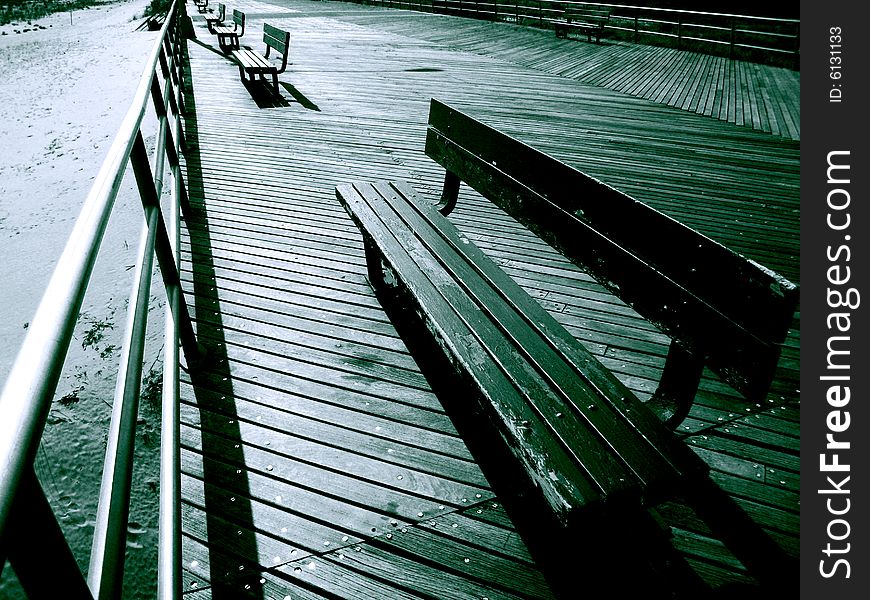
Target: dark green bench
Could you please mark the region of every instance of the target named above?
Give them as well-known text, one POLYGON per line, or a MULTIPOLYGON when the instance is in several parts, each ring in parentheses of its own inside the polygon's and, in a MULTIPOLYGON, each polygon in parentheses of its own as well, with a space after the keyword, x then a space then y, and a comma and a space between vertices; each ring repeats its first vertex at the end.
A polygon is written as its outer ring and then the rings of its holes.
POLYGON ((606 7, 602 7, 578 5, 569 5, 564 10, 562 19, 553 22, 556 37, 567 38, 569 32, 578 31, 586 35, 589 43, 595 35, 596 42, 600 43, 601 35, 609 20, 612 10, 606 7))
POLYGON ((230 51, 234 49, 240 49, 239 40, 244 34, 246 17, 244 13, 234 8, 232 18, 233 22, 232 26, 226 25, 216 25, 210 30, 218 37, 218 44, 224 52, 230 51))
POLYGON ((219 26, 223 26, 226 16, 226 6, 222 3, 218 3, 218 11, 216 15, 208 16, 205 18, 208 31, 215 35, 215 28, 219 26))
POLYGON ((236 49, 231 52, 238 65, 240 76, 243 82, 247 80, 253 83, 257 77, 264 83, 267 77, 270 77, 275 96, 280 95, 277 76, 285 71, 287 65, 290 40, 290 33, 265 23, 263 29, 263 39, 266 49, 264 55, 247 48, 236 49), (273 49, 282 55, 280 67, 270 61, 270 52, 273 49))
MULTIPOLYGON (((759 578, 777 585, 797 581, 790 558, 708 477, 708 466, 666 426, 648 404, 643 403, 532 298, 443 216, 454 207, 462 180, 586 268, 647 318, 662 326, 675 340, 663 380, 663 397, 675 395, 685 403, 697 385, 702 364, 719 367, 733 385, 755 397, 769 385, 779 348, 796 305, 795 286, 629 197, 433 99, 425 153, 447 169, 442 201, 436 208, 423 203, 411 188, 399 181, 338 185, 335 194, 362 232, 371 283, 383 305, 500 495, 512 498, 514 517, 531 521, 520 529, 533 538, 542 530, 588 540, 584 557, 606 568, 616 551, 623 557, 657 554, 643 542, 659 546, 648 508, 675 496, 686 500, 759 578)), ((668 415, 686 412, 666 401, 659 402, 668 415)))

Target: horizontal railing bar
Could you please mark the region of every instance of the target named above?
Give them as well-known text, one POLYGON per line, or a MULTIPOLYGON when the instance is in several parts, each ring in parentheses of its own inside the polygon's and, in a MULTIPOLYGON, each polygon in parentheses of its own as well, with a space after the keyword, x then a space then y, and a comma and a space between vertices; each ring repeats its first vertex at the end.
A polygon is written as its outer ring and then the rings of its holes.
POLYGON ((783 49, 760 46, 747 44, 735 44, 734 46, 737 48, 742 48, 770 52, 774 52, 784 54, 795 54, 794 50, 783 49))
POLYGON ((739 29, 735 29, 735 33, 758 36, 764 36, 778 38, 782 38, 792 40, 796 40, 798 36, 776 32, 768 32, 751 30, 739 29))
POLYGON ((94 535, 87 583, 97 599, 120 598, 123 574, 137 419, 143 367, 145 338, 151 286, 157 223, 157 208, 148 207, 143 225, 133 288, 128 305, 133 308, 128 319, 122 349, 122 358, 115 392, 94 535))

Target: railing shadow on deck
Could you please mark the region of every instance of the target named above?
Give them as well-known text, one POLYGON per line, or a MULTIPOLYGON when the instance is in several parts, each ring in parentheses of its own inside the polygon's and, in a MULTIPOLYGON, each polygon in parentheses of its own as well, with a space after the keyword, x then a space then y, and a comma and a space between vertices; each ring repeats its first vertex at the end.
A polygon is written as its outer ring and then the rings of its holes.
MULTIPOLYGON (((209 578, 213 598, 262 598, 258 554, 243 444, 234 397, 233 380, 229 367, 220 303, 215 282, 216 276, 202 174, 202 162, 199 146, 195 97, 192 80, 186 70, 185 92, 187 145, 185 154, 190 208, 186 221, 188 236, 187 250, 192 272, 189 293, 192 289, 190 305, 196 323, 198 340, 208 349, 208 368, 188 372, 194 404, 188 406, 188 419, 181 418, 183 423, 190 425, 190 413, 198 411, 199 444, 182 436, 182 446, 201 455, 201 473, 195 474, 183 466, 182 471, 188 478, 202 476, 204 506, 197 507, 205 514, 205 526, 203 539, 196 540, 207 550, 209 578)), ((185 538, 195 537, 195 532, 183 526, 185 538)), ((186 517, 182 521, 190 525, 186 517)))

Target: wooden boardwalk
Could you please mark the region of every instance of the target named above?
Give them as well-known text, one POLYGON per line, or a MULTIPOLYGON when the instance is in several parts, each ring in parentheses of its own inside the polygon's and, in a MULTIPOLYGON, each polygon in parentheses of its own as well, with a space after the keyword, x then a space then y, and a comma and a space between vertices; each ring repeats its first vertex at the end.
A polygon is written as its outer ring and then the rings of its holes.
POLYGON ((632 43, 603 37, 601 45, 571 39, 553 40, 553 31, 520 26, 506 22, 491 22, 459 17, 443 16, 450 21, 449 27, 430 28, 418 26, 430 16, 404 10, 382 9, 400 13, 387 24, 378 13, 362 13, 346 18, 360 24, 375 22, 386 31, 419 37, 454 50, 480 54, 512 62, 526 67, 632 95, 794 140, 800 140, 800 72, 794 70, 774 67, 700 53, 632 43))
MULTIPOLYGON (((189 375, 182 389, 184 583, 189 597, 328 598, 548 598, 553 594, 492 490, 379 305, 367 283, 360 234, 334 198, 335 184, 377 178, 404 179, 434 199, 444 173, 422 152, 429 99, 436 96, 643 200, 795 280, 798 272, 798 143, 533 68, 516 61, 449 48, 432 40, 453 30, 455 20, 416 13, 412 30, 393 32, 398 13, 350 4, 287 0, 239 1, 249 20, 243 43, 259 49, 263 21, 291 31, 290 65, 281 78, 283 99, 272 103, 241 85, 236 66, 219 52, 201 17, 192 12, 197 38, 189 43, 186 180, 192 205, 183 244, 183 280, 200 337, 213 351, 209 369, 189 375)), ((792 553, 797 554, 799 405, 797 387, 799 324, 797 319, 773 390, 764 405, 747 405, 714 379, 708 379, 681 433, 714 470, 714 478, 792 553)), ((667 351, 667 339, 475 193, 463 192, 453 219, 644 400, 653 391, 667 351)), ((713 587, 749 580, 727 551, 678 503, 660 509, 689 565, 713 587)), ((547 50, 553 52, 563 43, 549 35, 547 50)))

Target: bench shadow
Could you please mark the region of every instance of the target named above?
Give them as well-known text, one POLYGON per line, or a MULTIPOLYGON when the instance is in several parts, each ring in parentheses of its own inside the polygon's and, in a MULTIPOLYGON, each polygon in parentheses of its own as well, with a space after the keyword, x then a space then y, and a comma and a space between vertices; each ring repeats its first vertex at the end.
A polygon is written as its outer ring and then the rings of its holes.
POLYGON ((206 43, 199 40, 191 38, 187 42, 192 42, 196 44, 202 48, 220 56, 235 65, 235 63, 230 56, 219 48, 206 43))
POLYGON ((207 348, 209 360, 202 368, 186 373, 193 388, 193 400, 187 399, 188 408, 182 406, 184 429, 195 429, 198 411, 199 449, 193 436, 181 439, 192 453, 201 451, 201 473, 196 473, 196 464, 187 467, 190 490, 187 494, 183 485, 183 506, 189 513, 183 517, 184 537, 205 547, 212 598, 263 598, 257 543, 255 536, 250 486, 233 389, 233 378, 229 367, 219 294, 217 289, 202 165, 196 103, 190 72, 186 67, 184 86, 184 156, 186 163, 187 206, 184 215, 187 234, 186 244, 182 243, 182 253, 187 255, 190 272, 182 277, 199 342, 207 348), (196 511, 205 511, 205 524, 201 523, 196 511))
POLYGON ((290 107, 294 102, 309 110, 320 112, 320 108, 312 102, 293 85, 279 80, 279 85, 289 93, 293 100, 289 100, 282 95, 276 96, 270 82, 258 80, 251 81, 245 80, 240 81, 248 91, 251 97, 260 109, 290 107))
POLYGON ((302 106, 307 109, 312 111, 321 112, 320 108, 292 85, 285 82, 279 82, 281 86, 285 88, 290 95, 302 106))
POLYGON ((270 83, 259 80, 250 81, 242 79, 241 83, 248 91, 251 97, 260 109, 289 107, 291 103, 287 99, 282 96, 276 96, 274 93, 270 83))

